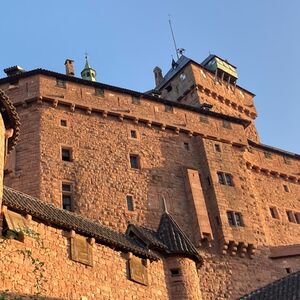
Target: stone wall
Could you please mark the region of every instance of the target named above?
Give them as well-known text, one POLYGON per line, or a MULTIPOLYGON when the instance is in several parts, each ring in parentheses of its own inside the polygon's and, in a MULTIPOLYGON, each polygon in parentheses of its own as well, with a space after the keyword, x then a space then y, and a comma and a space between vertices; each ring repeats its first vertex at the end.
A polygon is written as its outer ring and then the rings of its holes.
POLYGON ((168 299, 168 293, 165 281, 164 267, 161 260, 147 263, 148 282, 150 283, 146 286, 129 280, 128 259, 128 255, 97 243, 93 245, 93 266, 88 266, 70 259, 70 239, 67 232, 43 224, 32 221, 29 228, 40 235, 33 238, 25 235, 24 243, 13 239, 0 244, 0 274, 1 278, 0 293, 7 289, 10 293, 20 295, 35 295, 39 292, 41 297, 45 296, 53 298, 66 299, 168 299), (43 267, 34 272, 38 262, 44 263, 43 267), (31 255, 23 254, 27 251, 31 251, 31 255))

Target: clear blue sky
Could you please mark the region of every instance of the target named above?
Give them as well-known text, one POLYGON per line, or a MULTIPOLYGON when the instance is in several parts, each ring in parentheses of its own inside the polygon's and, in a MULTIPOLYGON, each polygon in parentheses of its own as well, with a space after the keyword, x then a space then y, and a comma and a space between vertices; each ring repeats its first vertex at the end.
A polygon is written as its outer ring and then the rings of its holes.
POLYGON ((256 122, 262 142, 294 152, 300 153, 299 123, 300 102, 299 98, 300 76, 300 34, 299 0, 254 0, 250 1, 232 0, 211 0, 207 1, 191 0, 180 1, 174 0, 149 1, 133 0, 85 0, 53 0, 49 1, 33 0, 11 0, 1 3, 0 31, 1 35, 0 50, 0 76, 4 77, 3 68, 17 64, 22 66, 27 70, 40 67, 64 73, 64 59, 69 58, 75 59, 77 76, 84 66, 84 53, 88 51, 91 65, 98 71, 97 81, 140 91, 146 91, 153 87, 154 83, 152 70, 158 64, 165 73, 169 68, 174 50, 168 24, 168 14, 171 15, 178 46, 186 49, 185 55, 200 62, 211 52, 225 58, 238 67, 239 84, 257 95, 255 101, 259 116, 256 122))

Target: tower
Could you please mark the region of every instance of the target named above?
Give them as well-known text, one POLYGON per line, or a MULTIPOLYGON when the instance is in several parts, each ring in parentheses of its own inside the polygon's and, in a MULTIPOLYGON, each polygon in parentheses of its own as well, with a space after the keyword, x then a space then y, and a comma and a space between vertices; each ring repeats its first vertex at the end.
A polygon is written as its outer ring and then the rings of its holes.
POLYGON ((96 81, 96 72, 90 65, 88 61, 88 58, 86 54, 85 59, 86 61, 85 66, 81 73, 82 80, 83 79, 92 81, 96 81))

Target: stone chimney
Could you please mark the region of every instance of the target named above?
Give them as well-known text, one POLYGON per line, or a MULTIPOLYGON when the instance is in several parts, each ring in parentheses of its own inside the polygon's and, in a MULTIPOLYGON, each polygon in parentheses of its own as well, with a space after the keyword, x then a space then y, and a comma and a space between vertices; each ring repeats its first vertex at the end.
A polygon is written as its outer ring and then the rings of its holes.
POLYGON ((74 65, 74 61, 70 59, 66 59, 65 63, 66 71, 66 75, 71 76, 75 76, 74 65))
POLYGON ((156 66, 153 71, 154 72, 155 82, 156 86, 157 86, 161 83, 163 79, 162 72, 161 68, 160 68, 157 66, 156 66))
POLYGON ((10 67, 3 70, 6 74, 8 77, 20 74, 26 71, 21 67, 19 66, 12 66, 14 67, 10 67))

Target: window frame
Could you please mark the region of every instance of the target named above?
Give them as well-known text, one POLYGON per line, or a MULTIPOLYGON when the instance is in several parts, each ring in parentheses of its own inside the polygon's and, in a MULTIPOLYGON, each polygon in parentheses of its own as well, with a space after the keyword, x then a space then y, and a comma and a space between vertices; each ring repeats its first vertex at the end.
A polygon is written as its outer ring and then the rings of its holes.
POLYGON ((226 212, 228 224, 233 227, 245 227, 245 224, 243 218, 242 213, 240 212, 229 210, 226 211, 226 212))
POLYGON ((132 154, 129 154, 129 160, 130 168, 133 170, 140 170, 141 168, 141 160, 139 155, 134 153, 130 153, 132 154), (133 163, 132 159, 136 159, 136 163, 133 163))
POLYGON ((61 184, 61 201, 62 209, 69 211, 73 211, 74 207, 73 206, 73 184, 70 182, 63 181, 61 184), (66 197, 70 198, 69 209, 65 208, 64 199, 66 197), (69 188, 68 190, 64 189, 64 186, 68 186, 69 188))

